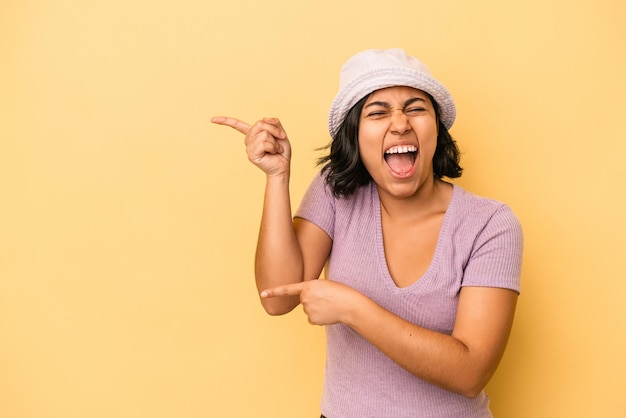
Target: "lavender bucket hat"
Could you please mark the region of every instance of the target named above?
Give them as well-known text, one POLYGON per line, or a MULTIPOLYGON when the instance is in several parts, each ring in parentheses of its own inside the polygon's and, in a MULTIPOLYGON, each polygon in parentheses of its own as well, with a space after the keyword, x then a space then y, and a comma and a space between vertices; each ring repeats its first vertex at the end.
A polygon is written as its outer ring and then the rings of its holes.
POLYGON ((370 49, 359 53, 350 58, 342 67, 340 75, 340 88, 330 108, 328 123, 330 133, 332 138, 336 136, 349 110, 361 99, 374 91, 387 87, 398 86, 407 86, 421 90, 431 95, 439 106, 441 122, 448 130, 453 125, 456 115, 456 108, 450 93, 443 85, 432 76, 428 68, 416 58, 408 55, 400 48, 384 50, 370 49))

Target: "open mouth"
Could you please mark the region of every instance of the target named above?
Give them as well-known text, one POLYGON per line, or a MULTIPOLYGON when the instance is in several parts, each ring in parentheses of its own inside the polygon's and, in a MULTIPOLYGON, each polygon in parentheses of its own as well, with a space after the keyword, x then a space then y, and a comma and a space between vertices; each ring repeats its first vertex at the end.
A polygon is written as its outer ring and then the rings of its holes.
POLYGON ((385 151, 384 158, 392 172, 399 175, 406 175, 411 171, 415 163, 417 157, 418 149, 415 145, 400 145, 398 146, 394 146, 385 151))

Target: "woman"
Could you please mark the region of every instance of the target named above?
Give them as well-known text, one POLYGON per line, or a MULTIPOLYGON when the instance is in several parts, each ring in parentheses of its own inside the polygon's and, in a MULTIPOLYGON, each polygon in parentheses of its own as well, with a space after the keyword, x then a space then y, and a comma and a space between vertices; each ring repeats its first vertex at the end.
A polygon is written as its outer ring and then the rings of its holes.
POLYGON ((293 220, 289 192, 291 150, 287 136, 278 119, 264 118, 251 126, 232 117, 215 117, 212 122, 233 127, 244 134, 248 158, 267 174, 266 191, 255 264, 256 281, 264 308, 272 315, 285 314, 301 303, 310 323, 327 326, 327 361, 321 413, 330 418, 353 417, 490 417, 489 398, 483 391, 502 357, 511 328, 520 284, 522 234, 518 220, 505 204, 476 196, 442 179, 461 176, 458 148, 448 132, 457 114, 449 91, 433 77, 423 64, 400 49, 363 51, 346 62, 341 72, 340 89, 330 109, 329 128, 332 139, 329 154, 320 161, 324 166, 309 188, 293 220), (317 280, 326 264, 326 280, 317 280))

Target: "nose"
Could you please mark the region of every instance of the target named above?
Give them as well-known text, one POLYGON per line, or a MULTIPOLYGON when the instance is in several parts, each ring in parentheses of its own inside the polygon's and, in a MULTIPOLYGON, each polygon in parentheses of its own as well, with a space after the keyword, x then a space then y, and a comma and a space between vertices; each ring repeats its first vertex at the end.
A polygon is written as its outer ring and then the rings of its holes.
POLYGON ((392 133, 399 135, 404 135, 411 131, 412 129, 407 116, 402 110, 397 109, 392 112, 391 117, 390 129, 392 133))

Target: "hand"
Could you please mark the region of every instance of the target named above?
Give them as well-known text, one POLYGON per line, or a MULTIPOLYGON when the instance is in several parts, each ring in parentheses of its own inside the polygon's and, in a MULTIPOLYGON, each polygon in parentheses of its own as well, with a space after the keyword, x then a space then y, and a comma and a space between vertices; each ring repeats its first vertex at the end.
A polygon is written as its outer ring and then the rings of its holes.
POLYGON ((365 298, 362 294, 351 288, 343 284, 326 279, 318 280, 305 281, 293 284, 279 286, 262 291, 259 295, 263 298, 267 298, 287 296, 299 296, 304 311, 307 316, 310 323, 316 325, 328 325, 338 323, 346 323, 352 308, 359 302, 359 298, 365 298))
POLYGON ((291 155, 291 150, 289 141, 286 133, 278 119, 274 118, 264 118, 251 126, 244 122, 235 118, 229 117, 215 117, 210 120, 214 123, 231 127, 244 134, 247 155, 249 160, 267 174, 271 176, 288 174, 291 155))

